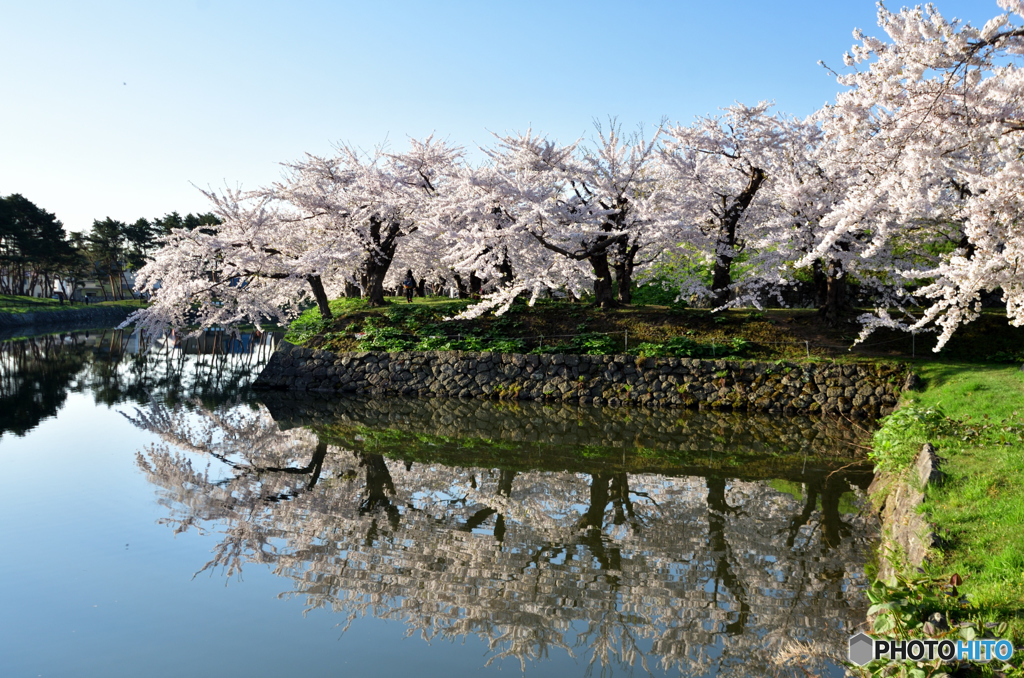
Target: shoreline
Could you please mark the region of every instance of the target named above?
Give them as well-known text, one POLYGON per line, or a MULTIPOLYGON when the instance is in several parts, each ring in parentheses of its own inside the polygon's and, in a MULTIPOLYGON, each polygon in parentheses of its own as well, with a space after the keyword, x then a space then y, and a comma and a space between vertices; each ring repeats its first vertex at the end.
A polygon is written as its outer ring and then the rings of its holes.
POLYGON ((112 323, 121 324, 137 307, 113 306, 97 306, 91 307, 83 305, 76 308, 48 311, 16 313, 0 313, 0 334, 13 330, 24 328, 48 327, 55 325, 76 325, 84 323, 91 323, 95 327, 103 324, 112 323))

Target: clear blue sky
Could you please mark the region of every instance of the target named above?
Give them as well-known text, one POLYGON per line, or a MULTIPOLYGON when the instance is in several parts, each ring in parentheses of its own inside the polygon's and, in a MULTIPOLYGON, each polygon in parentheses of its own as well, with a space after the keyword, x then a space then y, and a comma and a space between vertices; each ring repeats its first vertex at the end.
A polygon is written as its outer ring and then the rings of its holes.
MULTIPOLYGON (((533 128, 569 142, 589 132, 592 119, 615 115, 627 127, 656 124, 662 116, 684 123, 736 101, 776 100, 779 109, 803 117, 834 97, 838 85, 816 62, 821 59, 838 70, 855 26, 880 36, 870 0, 763 0, 647 2, 283 2, 204 0, 165 2, 61 2, 9 0, 0 4, 0 196, 18 192, 60 217, 69 229, 82 230, 104 215, 125 220, 208 209, 205 200, 193 186, 262 185, 280 177, 279 163, 310 153, 329 153, 336 142, 348 141, 367 148, 387 138, 393 148, 403 148, 406 138, 435 132, 467 147, 489 142, 489 132, 533 128)), ((980 25, 1000 11, 994 0, 939 0, 939 11, 980 25)))

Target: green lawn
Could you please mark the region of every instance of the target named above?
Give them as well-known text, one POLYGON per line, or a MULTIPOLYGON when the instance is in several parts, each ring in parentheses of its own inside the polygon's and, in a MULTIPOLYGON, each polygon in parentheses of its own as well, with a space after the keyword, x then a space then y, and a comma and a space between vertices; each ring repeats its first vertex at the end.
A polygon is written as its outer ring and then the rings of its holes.
MULTIPOLYGON (((928 488, 924 508, 943 543, 929 567, 935 573, 960 574, 965 581, 960 590, 969 596, 969 613, 981 621, 1008 621, 1017 644, 1024 642, 1024 457, 1024 372, 1019 367, 931 362, 914 365, 925 384, 921 391, 906 394, 901 410, 915 415, 906 417, 903 426, 889 434, 893 454, 916 453, 924 442, 932 442, 943 461, 944 484, 928 488)), ((902 464, 913 454, 903 454, 902 464)))
MULTIPOLYGON (((11 313, 44 312, 66 310, 72 308, 86 308, 85 304, 77 302, 73 305, 67 302, 63 304, 54 299, 9 295, 0 295, 0 313, 11 313)), ((120 306, 133 307, 142 307, 146 303, 138 300, 122 300, 120 301, 107 301, 88 305, 88 307, 116 307, 120 306)))

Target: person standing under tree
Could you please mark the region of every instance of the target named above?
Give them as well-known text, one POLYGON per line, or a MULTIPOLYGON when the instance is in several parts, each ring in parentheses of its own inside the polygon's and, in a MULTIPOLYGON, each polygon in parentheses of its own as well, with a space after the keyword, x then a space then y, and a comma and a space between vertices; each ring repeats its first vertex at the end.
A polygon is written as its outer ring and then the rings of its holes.
POLYGON ((414 278, 411 270, 408 270, 405 279, 402 283, 407 301, 407 303, 411 303, 416 286, 416 282, 414 278))

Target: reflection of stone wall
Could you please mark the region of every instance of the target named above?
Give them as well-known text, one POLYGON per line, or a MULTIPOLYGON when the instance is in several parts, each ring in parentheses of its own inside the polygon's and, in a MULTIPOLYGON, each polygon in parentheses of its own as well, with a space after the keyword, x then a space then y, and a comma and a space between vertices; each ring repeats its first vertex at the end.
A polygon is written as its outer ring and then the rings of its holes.
POLYGON ((254 388, 450 397, 476 397, 506 400, 542 400, 613 406, 628 403, 651 407, 704 407, 773 412, 835 412, 859 415, 877 415, 891 412, 906 374, 903 366, 772 363, 674 358, 638 358, 626 355, 585 356, 569 355, 531 355, 460 352, 334 353, 283 344, 254 384, 254 388))
POLYGON ((341 397, 331 394, 300 395, 290 392, 266 392, 259 396, 281 428, 310 427, 325 441, 349 449, 381 452, 374 446, 384 442, 390 446, 383 454, 405 459, 419 459, 424 451, 458 465, 542 468, 548 470, 655 472, 671 474, 691 473, 693 464, 730 473, 732 477, 799 477, 803 482, 805 474, 825 473, 861 455, 868 428, 838 417, 733 412, 600 407, 532 401, 509 403, 479 399, 341 397), (386 432, 383 441, 374 440, 372 432, 386 432))

